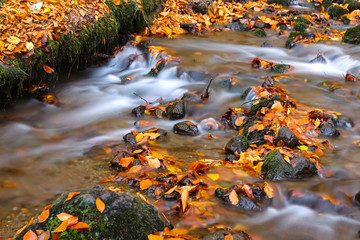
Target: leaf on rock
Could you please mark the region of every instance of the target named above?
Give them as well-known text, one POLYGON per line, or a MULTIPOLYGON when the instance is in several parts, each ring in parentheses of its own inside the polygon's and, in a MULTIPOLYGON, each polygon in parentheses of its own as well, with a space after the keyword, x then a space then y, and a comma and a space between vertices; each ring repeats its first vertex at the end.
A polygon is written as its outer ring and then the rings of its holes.
POLYGON ((148 240, 161 240, 165 239, 161 236, 151 234, 149 235, 148 236, 148 240))
POLYGON ((238 196, 235 190, 232 190, 229 195, 229 199, 232 205, 236 205, 239 201, 238 196))
POLYGON ((138 192, 137 191, 137 196, 141 199, 148 204, 150 204, 150 202, 145 196, 138 192))
POLYGON ((77 224, 71 226, 70 228, 77 230, 82 230, 89 229, 90 227, 87 223, 83 222, 80 222, 76 223, 77 224))
POLYGON ((237 118, 235 122, 236 127, 237 126, 241 126, 243 124, 245 117, 246 116, 242 116, 238 118, 237 118))
POLYGON ((65 201, 65 202, 70 200, 74 197, 80 194, 80 192, 70 192, 67 197, 65 201))
POLYGON ((23 240, 37 240, 38 238, 36 234, 31 230, 30 230, 23 236, 23 240))
POLYGON ((233 240, 234 239, 232 235, 231 234, 227 234, 224 238, 224 240, 233 240))
POLYGON ((54 71, 52 68, 46 65, 43 65, 43 68, 45 72, 49 73, 53 73, 54 71))
POLYGON ((60 233, 66 230, 68 226, 68 220, 66 220, 62 222, 54 231, 54 233, 60 233))
POLYGON ((96 206, 99 212, 102 213, 105 209, 105 203, 99 198, 97 198, 96 201, 96 206))
POLYGON ((62 221, 65 221, 74 216, 71 215, 66 213, 61 213, 56 216, 62 221))
POLYGON ((184 186, 186 187, 182 187, 181 190, 181 197, 182 209, 184 213, 188 204, 189 198, 189 191, 188 187, 184 186))
POLYGON ((41 223, 45 221, 47 221, 45 220, 49 217, 50 213, 49 209, 45 210, 40 214, 38 218, 38 222, 41 223))

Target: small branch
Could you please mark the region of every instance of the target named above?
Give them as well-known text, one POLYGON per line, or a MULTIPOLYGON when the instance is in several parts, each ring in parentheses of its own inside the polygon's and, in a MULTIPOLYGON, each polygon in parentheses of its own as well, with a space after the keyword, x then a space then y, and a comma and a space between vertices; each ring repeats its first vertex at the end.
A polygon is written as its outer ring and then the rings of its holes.
POLYGON ((143 100, 147 103, 150 103, 148 101, 136 93, 133 93, 133 94, 143 100))
POLYGON ((202 101, 206 100, 208 99, 210 94, 209 93, 209 89, 211 84, 213 80, 213 78, 211 78, 209 83, 206 88, 204 92, 200 97, 202 101))

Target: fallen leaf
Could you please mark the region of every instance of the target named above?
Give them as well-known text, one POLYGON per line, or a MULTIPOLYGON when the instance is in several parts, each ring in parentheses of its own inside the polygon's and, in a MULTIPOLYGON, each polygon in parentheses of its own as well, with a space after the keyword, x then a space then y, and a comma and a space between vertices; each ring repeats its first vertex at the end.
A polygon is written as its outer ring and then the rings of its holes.
POLYGON ((45 72, 49 73, 53 73, 54 71, 52 68, 46 65, 43 65, 43 68, 45 72))
POLYGON ((237 126, 241 126, 243 123, 246 117, 244 116, 240 116, 242 117, 237 118, 235 122, 236 127, 237 126))
POLYGON ((150 204, 150 202, 145 196, 138 192, 137 191, 137 196, 141 199, 148 204, 150 204))
POLYGON ((68 220, 66 220, 62 222, 54 231, 54 233, 60 233, 66 230, 68 226, 68 220))
POLYGON ((96 201, 96 206, 99 212, 102 213, 105 209, 105 203, 99 198, 97 198, 96 201))
POLYGON ((181 190, 181 199, 182 207, 182 211, 185 212, 188 202, 189 198, 189 191, 187 187, 185 186, 186 187, 182 187, 181 190))
POLYGON ((74 216, 71 215, 66 213, 61 213, 56 216, 62 221, 65 221, 74 216))
POLYGON ((70 200, 74 197, 80 194, 80 192, 70 192, 67 197, 65 201, 65 202, 70 200))
POLYGON ((142 180, 140 183, 140 189, 143 190, 147 189, 148 188, 153 185, 151 180, 149 179, 144 179, 146 180, 142 180))
POLYGON ((161 236, 151 234, 149 235, 148 236, 148 240, 161 240, 165 239, 161 236))
POLYGON ((38 222, 41 223, 45 221, 47 221, 45 220, 49 217, 50 213, 49 209, 45 210, 40 214, 38 218, 38 222))
POLYGON ((215 181, 219 179, 219 174, 207 174, 207 176, 211 179, 215 181))
POLYGON ((36 234, 31 230, 28 231, 28 233, 27 231, 23 237, 23 240, 37 240, 38 238, 36 234))
POLYGON ((232 235, 231 234, 227 234, 224 238, 224 240, 233 240, 234 239, 232 235))
POLYGON ((239 201, 238 196, 235 190, 232 190, 229 195, 229 199, 232 205, 236 205, 239 201))
POLYGON ((76 223, 77 224, 71 226, 70 228, 77 230, 82 230, 89 229, 90 227, 87 223, 83 222, 80 222, 76 223))
POLYGON ((159 168, 161 165, 160 161, 156 158, 152 158, 151 156, 148 156, 146 157, 148 162, 149 166, 155 168, 159 168))

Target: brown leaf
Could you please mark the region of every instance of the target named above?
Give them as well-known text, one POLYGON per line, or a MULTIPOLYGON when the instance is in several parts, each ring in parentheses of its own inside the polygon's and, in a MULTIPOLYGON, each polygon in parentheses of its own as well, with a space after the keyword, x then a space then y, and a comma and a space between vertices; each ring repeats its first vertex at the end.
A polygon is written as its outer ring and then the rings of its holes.
POLYGON ((36 234, 31 230, 30 230, 23 236, 23 240, 37 240, 38 238, 36 234))
POLYGON ((45 210, 40 214, 38 218, 38 222, 41 223, 43 222, 49 217, 50 213, 49 209, 45 210))
POLYGON ((98 210, 102 213, 105 209, 105 203, 99 198, 97 198, 96 201, 96 206, 98 210))
POLYGON ((49 73, 53 73, 54 71, 52 68, 46 65, 43 65, 43 68, 45 72, 49 73))
POLYGON ((184 213, 188 204, 189 198, 189 191, 187 187, 185 186, 186 187, 182 187, 181 192, 181 197, 182 209, 184 213))
POLYGON ((65 202, 72 199, 74 197, 80 194, 80 192, 70 192, 67 197, 65 201, 65 202))

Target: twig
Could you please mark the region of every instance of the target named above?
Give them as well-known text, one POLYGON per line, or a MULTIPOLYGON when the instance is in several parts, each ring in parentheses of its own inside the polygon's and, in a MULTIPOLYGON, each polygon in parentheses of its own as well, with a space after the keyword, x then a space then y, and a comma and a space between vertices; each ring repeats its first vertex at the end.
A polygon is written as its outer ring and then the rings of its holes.
POLYGON ((143 100, 147 103, 150 103, 148 101, 136 93, 133 93, 133 94, 143 100))
POLYGON ((203 101, 209 98, 209 89, 211 84, 213 80, 213 78, 211 78, 209 83, 206 88, 204 92, 200 97, 202 101, 203 101))

